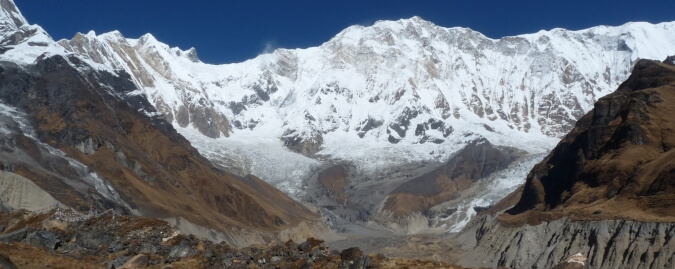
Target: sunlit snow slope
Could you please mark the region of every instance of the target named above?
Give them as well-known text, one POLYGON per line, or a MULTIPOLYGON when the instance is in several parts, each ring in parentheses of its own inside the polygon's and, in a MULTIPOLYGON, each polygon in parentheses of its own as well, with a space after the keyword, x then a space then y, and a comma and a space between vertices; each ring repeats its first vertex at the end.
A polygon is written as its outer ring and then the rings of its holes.
MULTIPOLYGON (((401 175, 394 171, 402 167, 421 173, 428 167, 440 164, 468 143, 482 137, 496 145, 514 147, 535 155, 547 152, 601 96, 607 94, 628 77, 633 63, 639 58, 662 59, 675 51, 675 22, 653 24, 637 22, 615 27, 600 26, 578 31, 559 29, 492 40, 468 28, 444 28, 417 17, 395 21, 380 21, 371 26, 351 26, 320 46, 304 49, 280 49, 241 63, 220 65, 207 64, 200 61, 194 49, 184 50, 169 47, 148 34, 136 39, 125 38, 120 32, 78 34, 72 39, 57 42, 67 51, 81 55, 89 61, 114 69, 125 70, 143 91, 131 94, 146 95, 156 109, 213 162, 240 174, 255 174, 299 199, 314 200, 307 182, 320 170, 334 163, 347 163, 351 168, 348 195, 356 195, 359 189, 382 187, 372 195, 383 199, 395 186, 370 182, 389 181, 397 185, 417 174, 401 175)), ((521 171, 513 180, 524 180, 527 168, 521 171)), ((373 210, 376 201, 367 210, 373 210)))

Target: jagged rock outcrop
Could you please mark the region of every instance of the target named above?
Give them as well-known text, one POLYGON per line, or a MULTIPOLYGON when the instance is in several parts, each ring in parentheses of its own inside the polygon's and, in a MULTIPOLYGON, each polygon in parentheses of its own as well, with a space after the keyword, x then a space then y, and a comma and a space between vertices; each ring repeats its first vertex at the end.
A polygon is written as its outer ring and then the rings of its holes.
POLYGON ((481 216, 472 223, 458 236, 459 240, 475 247, 462 258, 459 264, 469 267, 479 267, 538 268, 552 268, 570 256, 579 253, 587 257, 588 268, 671 268, 675 265, 675 223, 642 222, 619 220, 585 221, 575 221, 565 218, 532 226, 525 224, 521 226, 505 225, 489 216, 481 216))
MULTIPOLYGON (((177 92, 183 92, 169 100, 167 96, 149 96, 154 106, 169 123, 175 122, 182 127, 192 126, 207 137, 216 138, 221 136, 229 136, 230 130, 230 123, 223 113, 216 110, 215 105, 205 96, 191 94, 199 91, 195 86, 184 81, 177 75, 165 58, 167 53, 174 57, 193 63, 201 63, 196 57, 196 52, 194 48, 184 51, 175 48, 170 50, 166 45, 159 43, 150 33, 136 40, 126 40, 118 30, 98 36, 93 31, 86 34, 77 33, 72 40, 61 40, 57 43, 70 52, 76 53, 95 63, 104 65, 115 70, 123 70, 129 73, 133 82, 141 89, 175 87, 177 92)), ((144 93, 137 92, 133 95, 141 95, 144 93)))
POLYGON ((532 169, 524 186, 498 204, 493 212, 511 205, 515 205, 497 216, 485 215, 472 223, 458 237, 471 251, 462 261, 463 265, 502 266, 517 268, 551 268, 573 253, 580 253, 586 257, 589 268, 675 268, 675 194, 674 160, 675 122, 672 116, 675 105, 675 65, 649 60, 640 60, 635 66, 631 75, 615 92, 598 100, 594 109, 579 120, 574 128, 543 161, 532 169))

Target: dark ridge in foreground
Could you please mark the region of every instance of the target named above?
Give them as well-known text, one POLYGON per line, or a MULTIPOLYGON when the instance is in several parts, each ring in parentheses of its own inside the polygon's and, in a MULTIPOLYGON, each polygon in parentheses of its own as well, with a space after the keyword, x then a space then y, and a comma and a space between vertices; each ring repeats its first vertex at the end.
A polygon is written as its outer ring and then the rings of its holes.
POLYGON ((491 267, 530 268, 550 268, 576 253, 589 259, 582 262, 573 262, 568 265, 596 268, 674 268, 675 263, 675 161, 675 68, 670 57, 665 63, 643 59, 637 62, 630 77, 615 92, 600 99, 592 110, 578 121, 575 127, 544 160, 531 170, 523 187, 505 198, 486 214, 477 217, 458 237, 471 249, 459 263, 466 266, 483 265, 491 267))
POLYGON ((566 216, 576 219, 598 220, 607 219, 625 219, 652 222, 675 222, 675 150, 675 118, 675 66, 651 60, 640 60, 634 67, 632 75, 613 93, 598 100, 593 110, 579 120, 574 128, 541 163, 535 166, 528 176, 520 199, 503 219, 521 223, 525 220, 533 224, 566 216))

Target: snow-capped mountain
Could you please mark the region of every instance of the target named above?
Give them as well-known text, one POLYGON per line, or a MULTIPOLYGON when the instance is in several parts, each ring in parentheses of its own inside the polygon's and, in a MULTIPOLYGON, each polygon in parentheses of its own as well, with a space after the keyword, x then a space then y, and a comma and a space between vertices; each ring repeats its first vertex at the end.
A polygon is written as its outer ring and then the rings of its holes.
POLYGON ((486 123, 496 130, 512 129, 525 133, 558 137, 568 131, 579 116, 590 109, 594 101, 626 78, 633 61, 639 58, 664 58, 675 46, 674 23, 631 23, 618 27, 602 26, 580 31, 555 30, 493 40, 467 28, 443 28, 417 17, 396 21, 380 21, 369 27, 355 26, 346 29, 319 47, 292 50, 280 49, 239 64, 211 65, 200 62, 194 49, 184 51, 159 42, 150 33, 138 39, 126 39, 117 31, 96 36, 93 32, 58 42, 68 50, 88 56, 92 61, 128 71, 169 120, 181 126, 192 126, 208 137, 247 132, 256 133, 269 132, 268 136, 281 138, 289 145, 304 141, 300 151, 310 155, 319 151, 322 141, 330 140, 330 134, 337 133, 339 137, 366 138, 396 144, 443 143, 454 130, 460 130, 467 123, 486 123))
MULTIPOLYGON (((600 26, 578 31, 559 29, 497 39, 492 39, 468 28, 444 28, 417 17, 395 21, 380 21, 371 26, 351 26, 320 46, 304 49, 278 49, 242 63, 215 65, 200 62, 194 49, 183 50, 160 43, 149 33, 137 39, 126 38, 119 32, 78 34, 72 39, 57 42, 69 52, 77 54, 94 63, 116 70, 125 70, 142 91, 131 93, 145 95, 159 112, 211 160, 239 174, 255 174, 295 197, 307 201, 315 201, 326 194, 312 192, 311 180, 323 169, 336 163, 350 165, 347 196, 370 195, 378 198, 364 206, 369 212, 381 207, 386 194, 402 183, 436 167, 473 141, 484 137, 496 146, 511 146, 535 155, 547 152, 601 96, 606 95, 628 77, 633 63, 640 58, 663 59, 675 50, 675 22, 653 24, 637 22, 615 27, 600 26)), ((521 183, 529 169, 519 169, 509 186, 521 183)))
MULTIPOLYGON (((626 79, 634 62, 640 58, 662 59, 675 50, 675 23, 629 23, 616 27, 601 26, 579 31, 559 29, 493 40, 468 28, 444 28, 417 17, 395 21, 380 21, 371 26, 351 26, 320 46, 306 49, 278 49, 242 63, 215 65, 200 62, 194 49, 172 48, 147 34, 137 39, 126 38, 120 32, 76 34, 73 39, 45 43, 51 53, 75 55, 96 68, 129 74, 129 78, 140 90, 125 94, 147 98, 156 110, 212 162, 239 175, 255 174, 296 198, 328 208, 343 207, 353 210, 344 214, 369 215, 382 210, 389 194, 402 184, 437 168, 469 144, 484 138, 497 147, 505 146, 525 151, 531 157, 546 153, 600 97, 608 93, 626 79), (342 185, 319 184, 316 177, 335 164, 349 168, 342 185), (339 202, 332 196, 341 192, 353 202, 339 202), (351 198, 369 196, 367 201, 351 198)), ((481 194, 485 197, 498 197, 480 205, 489 204, 523 181, 529 168, 516 172, 500 172, 510 176, 495 193, 481 194)), ((6 21, 6 27, 23 27, 25 20, 6 21)), ((469 208, 461 216, 472 216, 469 200, 456 208, 469 208)), ((518 163, 533 162, 529 156, 507 167, 522 167, 518 163)), ((466 217, 454 216, 459 223, 466 222, 466 217)))

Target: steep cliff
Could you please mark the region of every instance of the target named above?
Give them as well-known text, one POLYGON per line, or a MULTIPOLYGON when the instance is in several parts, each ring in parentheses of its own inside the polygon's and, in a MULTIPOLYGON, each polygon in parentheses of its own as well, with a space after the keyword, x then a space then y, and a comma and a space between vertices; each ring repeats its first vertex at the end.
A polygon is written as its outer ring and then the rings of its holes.
POLYGON ((617 91, 599 100, 592 111, 580 119, 576 126, 557 146, 542 163, 535 166, 528 177, 520 200, 503 219, 525 219, 532 224, 544 218, 552 219, 562 215, 573 215, 577 219, 592 219, 619 218, 640 221, 675 221, 675 195, 673 191, 675 187, 674 173, 675 143, 675 122, 672 118, 675 101, 675 66, 656 61, 642 60, 635 65, 632 76, 620 86, 617 91))
POLYGON ((463 266, 476 267, 541 268, 552 268, 569 256, 580 253, 587 258, 586 263, 589 268, 673 268, 675 264, 675 224, 660 222, 642 222, 622 220, 576 221, 565 218, 532 226, 524 224, 522 226, 504 225, 490 216, 480 216, 464 229, 458 238, 469 246, 475 246, 459 261, 463 266))

